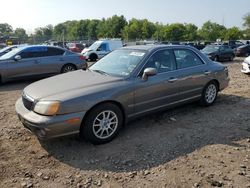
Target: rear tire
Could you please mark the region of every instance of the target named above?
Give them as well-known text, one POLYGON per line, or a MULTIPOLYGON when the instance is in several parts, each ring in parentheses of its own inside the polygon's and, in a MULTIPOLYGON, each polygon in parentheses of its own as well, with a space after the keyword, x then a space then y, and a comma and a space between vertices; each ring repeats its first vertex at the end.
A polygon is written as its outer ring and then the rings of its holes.
POLYGON ((82 137, 93 144, 103 144, 109 142, 115 138, 119 132, 120 128, 122 127, 123 121, 123 116, 122 112, 118 106, 114 104, 110 103, 106 103, 98 106, 91 110, 87 115, 83 122, 82 127, 81 125, 80 136, 82 137))
POLYGON ((202 92, 202 94, 200 102, 202 106, 209 106, 213 104, 216 100, 218 92, 218 84, 216 82, 212 81, 208 83, 204 88, 202 92))
POLYGON ((69 72, 74 71, 77 69, 75 65, 71 64, 67 64, 63 66, 61 70, 61 73, 65 73, 69 72))

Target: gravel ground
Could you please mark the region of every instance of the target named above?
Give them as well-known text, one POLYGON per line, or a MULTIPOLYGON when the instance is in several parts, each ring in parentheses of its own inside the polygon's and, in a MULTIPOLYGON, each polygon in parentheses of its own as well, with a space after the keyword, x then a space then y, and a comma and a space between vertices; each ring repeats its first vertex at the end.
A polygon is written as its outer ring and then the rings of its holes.
POLYGON ((141 118, 128 124, 114 141, 104 145, 95 146, 80 140, 77 136, 73 136, 50 140, 45 142, 39 142, 36 137, 27 131, 21 124, 15 114, 14 103, 20 96, 22 89, 31 82, 20 82, 8 83, 0 86, 0 187, 6 188, 14 187, 120 187, 229 187, 250 188, 250 76, 242 74, 240 70, 242 59, 238 58, 233 62, 229 63, 225 62, 228 67, 231 80, 229 87, 220 93, 215 105, 205 108, 195 104, 190 104, 160 113, 141 118))

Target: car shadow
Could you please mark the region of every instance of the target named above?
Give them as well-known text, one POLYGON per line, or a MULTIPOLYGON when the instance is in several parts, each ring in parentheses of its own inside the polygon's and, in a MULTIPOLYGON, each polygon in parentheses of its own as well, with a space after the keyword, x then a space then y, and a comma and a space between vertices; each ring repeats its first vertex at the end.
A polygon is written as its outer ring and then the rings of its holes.
POLYGON ((137 170, 143 170, 160 165, 177 158, 188 154, 205 146, 216 144, 223 144, 241 147, 233 142, 250 136, 250 122, 249 113, 250 99, 231 95, 220 94, 215 105, 205 108, 194 103, 172 109, 167 111, 146 116, 128 123, 116 139, 109 143, 102 145, 95 145, 79 140, 77 136, 73 136, 49 140, 45 142, 41 142, 42 147, 53 157, 64 163, 76 168, 84 170, 105 170, 115 172, 129 172, 137 170))

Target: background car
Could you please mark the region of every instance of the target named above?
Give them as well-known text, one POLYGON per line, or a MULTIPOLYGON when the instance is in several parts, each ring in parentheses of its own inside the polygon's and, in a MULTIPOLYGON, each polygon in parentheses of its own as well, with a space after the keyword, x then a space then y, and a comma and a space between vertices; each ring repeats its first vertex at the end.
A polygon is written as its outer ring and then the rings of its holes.
POLYGON ((23 78, 46 76, 71 71, 78 69, 86 69, 87 65, 86 61, 82 55, 74 53, 62 48, 49 46, 26 46, 20 47, 15 49, 0 57, 0 74, 1 82, 23 78))
POLYGON ((85 73, 81 70, 48 78, 34 83, 28 86, 24 89, 22 97, 16 102, 16 111, 20 120, 24 126, 33 132, 41 139, 50 138, 79 133, 87 140, 95 144, 101 144, 112 140, 117 134, 125 122, 137 117, 185 103, 198 100, 205 106, 210 106, 215 102, 218 91, 222 90, 227 86, 229 81, 227 68, 221 64, 210 60, 198 50, 188 46, 147 45, 141 46, 126 47, 112 52, 94 64, 85 73))
POLYGON ((123 47, 122 41, 119 39, 106 39, 104 40, 99 40, 93 43, 89 48, 85 48, 81 53, 88 59, 91 61, 95 61, 98 59, 100 59, 112 51, 123 47))
POLYGON ((240 41, 234 40, 229 40, 228 42, 224 42, 224 44, 229 46, 230 48, 234 49, 239 47, 240 46, 244 45, 244 43, 240 41))
POLYGON ((202 48, 201 52, 207 55, 211 60, 216 61, 221 61, 228 60, 233 61, 234 57, 235 57, 234 50, 232 49, 227 45, 207 45, 203 50, 202 48))
POLYGON ((79 53, 83 52, 82 51, 85 47, 85 45, 80 43, 69 43, 68 46, 69 50, 73 52, 79 53))
POLYGON ((8 46, 0 50, 0 57, 14 49, 18 47, 18 45, 11 45, 13 46, 8 46))
POLYGON ((249 74, 250 72, 250 56, 246 57, 248 58, 245 58, 242 64, 242 67, 241 72, 246 73, 244 74, 249 74))
POLYGON ((237 48, 236 47, 235 54, 237 56, 244 57, 248 57, 250 54, 250 45, 248 44, 244 45, 243 45, 237 48))

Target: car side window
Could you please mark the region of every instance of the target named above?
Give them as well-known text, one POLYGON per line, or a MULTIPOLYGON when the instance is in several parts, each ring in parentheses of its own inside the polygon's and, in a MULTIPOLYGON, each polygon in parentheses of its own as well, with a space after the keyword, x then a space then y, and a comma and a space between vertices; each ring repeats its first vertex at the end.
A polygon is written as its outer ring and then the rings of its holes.
POLYGON ((181 49, 179 50, 174 50, 174 52, 176 60, 177 65, 177 69, 181 69, 190 67, 194 67, 195 66, 204 64, 201 60, 195 53, 190 50, 185 49, 181 49))
POLYGON ((24 59, 38 57, 42 57, 46 56, 47 51, 48 51, 47 47, 29 47, 31 48, 24 49, 19 55, 24 59))
POLYGON ((101 52, 102 51, 108 51, 108 48, 106 43, 102 43, 99 48, 101 52))
POLYGON ((48 47, 47 57, 48 56, 55 56, 62 55, 66 52, 64 50, 56 48, 50 47, 48 47))
POLYGON ((33 53, 31 51, 25 50, 26 51, 22 51, 19 55, 20 55, 22 59, 33 58, 33 53))
POLYGON ((174 56, 172 50, 160 50, 153 54, 148 60, 143 70, 150 67, 155 68, 156 68, 158 73, 161 73, 171 71, 176 69, 176 66, 174 56))

